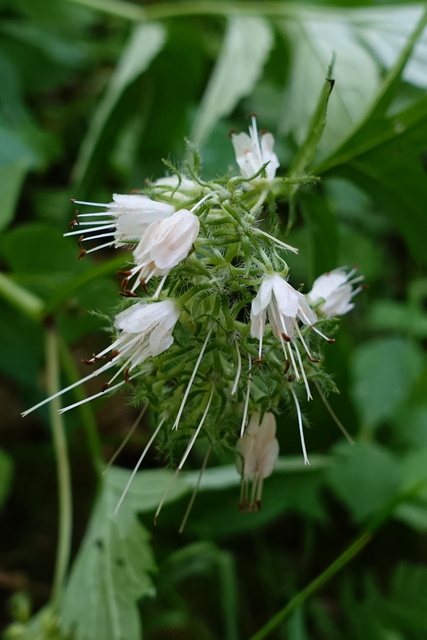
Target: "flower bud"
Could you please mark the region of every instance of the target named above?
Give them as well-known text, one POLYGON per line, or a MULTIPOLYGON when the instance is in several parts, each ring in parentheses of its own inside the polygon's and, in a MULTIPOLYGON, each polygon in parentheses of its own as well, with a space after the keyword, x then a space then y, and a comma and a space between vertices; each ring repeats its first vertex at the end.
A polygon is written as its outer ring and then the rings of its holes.
POLYGON ((242 477, 242 491, 240 505, 240 509, 256 510, 261 508, 262 481, 272 473, 279 454, 279 445, 275 436, 276 432, 276 421, 273 413, 266 413, 260 423, 260 413, 254 413, 243 436, 237 443, 236 448, 238 456, 236 460, 237 468, 242 477), (252 482, 251 496, 249 498, 249 482, 252 482))

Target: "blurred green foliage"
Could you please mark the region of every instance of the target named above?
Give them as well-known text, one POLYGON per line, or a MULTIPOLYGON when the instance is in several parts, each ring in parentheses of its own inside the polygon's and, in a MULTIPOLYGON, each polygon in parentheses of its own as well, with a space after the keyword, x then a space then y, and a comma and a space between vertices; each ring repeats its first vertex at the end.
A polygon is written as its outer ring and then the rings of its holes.
MULTIPOLYGON (((190 2, 124 2, 120 0, 2 0, 0 30, 0 254, 1 406, 0 497, 1 513, 0 592, 5 603, 15 591, 19 596, 0 612, 9 639, 138 640, 168 638, 248 638, 330 564, 376 518, 383 522, 367 549, 272 632, 272 637, 289 639, 420 640, 427 635, 426 600, 426 558, 427 504, 426 285, 427 31, 423 32, 412 51, 411 35, 423 13, 423 4, 400 2, 232 2, 221 0, 190 2), (238 513, 238 478, 226 455, 211 461, 183 535, 176 534, 199 472, 182 473, 155 528, 151 519, 171 474, 150 468, 139 472, 117 521, 109 516, 129 473, 114 467, 102 481, 94 457, 99 449, 108 460, 136 418, 121 396, 66 414, 74 498, 73 564, 59 610, 41 609, 49 600, 57 539, 55 467, 46 410, 23 422, 18 413, 45 396, 45 328, 57 327, 64 385, 79 377, 74 360, 106 342, 99 331, 116 306, 118 282, 115 271, 124 265, 125 256, 77 260, 78 248, 62 236, 74 214, 71 197, 109 203, 112 191, 126 193, 165 173, 162 158, 178 163, 186 158, 185 136, 201 147, 206 179, 223 173, 235 164, 227 131, 245 128, 244 115, 257 111, 261 126, 274 132, 282 170, 302 174, 308 167, 294 160, 306 137, 333 53, 336 59, 326 127, 315 157, 304 155, 321 182, 298 193, 291 239, 305 259, 289 263, 297 280, 307 283, 322 272, 342 264, 357 264, 369 287, 358 296, 355 312, 342 320, 337 342, 328 349, 326 365, 342 393, 328 400, 357 444, 347 445, 319 398, 307 408, 307 440, 313 466, 303 469, 296 426, 278 418, 282 457, 275 473, 266 483, 261 513, 238 513), (31 619, 30 606, 40 612, 31 619)), ((148 418, 143 428, 131 438, 119 461, 131 469, 150 435, 148 418)), ((195 470, 201 466, 203 449, 196 446, 192 457, 195 470)), ((153 454, 146 466, 163 465, 153 454)), ((285 229, 289 210, 281 209, 285 229)))

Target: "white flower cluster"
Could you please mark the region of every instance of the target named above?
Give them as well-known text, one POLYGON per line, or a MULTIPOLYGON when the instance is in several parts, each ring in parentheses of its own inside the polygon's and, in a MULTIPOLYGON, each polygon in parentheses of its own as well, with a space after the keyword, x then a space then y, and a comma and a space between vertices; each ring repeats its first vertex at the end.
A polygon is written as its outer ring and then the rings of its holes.
MULTIPOLYGON (((258 134, 254 117, 248 133, 232 134, 232 140, 241 176, 206 183, 195 174, 167 176, 149 185, 146 192, 127 195, 114 194, 110 204, 73 201, 80 205, 105 209, 101 212, 77 213, 70 234, 78 236, 81 257, 97 250, 112 247, 131 250, 132 264, 122 274, 121 295, 128 299, 128 306, 117 314, 114 323, 117 336, 110 346, 84 362, 89 365, 110 358, 85 378, 61 391, 59 395, 92 378, 117 366, 115 373, 94 398, 139 378, 141 397, 146 397, 157 410, 159 428, 170 420, 173 433, 189 429, 192 434, 179 468, 183 465, 202 426, 211 442, 236 433, 236 414, 240 414, 240 438, 237 445, 238 465, 242 478, 241 508, 248 511, 260 508, 263 479, 272 472, 279 450, 273 411, 278 412, 290 401, 296 408, 304 460, 308 464, 303 432, 303 419, 298 398, 299 388, 303 388, 308 399, 312 398, 310 383, 321 375, 320 358, 315 342, 320 338, 333 343, 318 327, 321 322, 346 313, 353 308, 361 277, 343 267, 318 277, 309 293, 303 294, 288 282, 288 268, 283 256, 284 250, 298 252, 259 227, 266 198, 286 182, 275 176, 279 161, 273 150, 275 138, 269 133, 258 134)), ((47 402, 49 398, 30 409, 27 413, 47 402)))

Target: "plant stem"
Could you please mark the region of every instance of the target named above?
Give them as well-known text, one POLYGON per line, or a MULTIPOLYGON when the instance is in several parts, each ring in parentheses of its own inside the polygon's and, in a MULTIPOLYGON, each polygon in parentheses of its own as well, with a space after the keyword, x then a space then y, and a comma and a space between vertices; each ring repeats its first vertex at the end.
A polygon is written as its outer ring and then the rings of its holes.
MULTIPOLYGON (((55 610, 58 606, 69 562, 71 545, 72 527, 72 504, 70 472, 64 422, 62 416, 57 413, 60 408, 60 398, 54 398, 50 404, 50 415, 54 449, 57 468, 59 517, 58 526, 58 539, 54 577, 52 589, 51 604, 55 610)), ((55 326, 52 322, 47 328, 46 333, 47 386, 49 395, 55 394, 59 389, 59 368, 58 339, 55 326)))
POLYGON ((39 320, 42 316, 44 305, 43 301, 27 290, 16 283, 8 276, 0 273, 0 295, 16 308, 23 312, 29 317, 34 320, 39 320))
MULTIPOLYGON (((98 479, 100 479, 104 466, 101 443, 96 426, 96 422, 93 410, 89 403, 79 405, 78 409, 80 416, 80 422, 85 431, 90 455, 94 470, 98 479)), ((80 378, 80 376, 73 358, 65 341, 61 339, 59 346, 62 366, 66 376, 71 384, 80 378)), ((81 387, 77 387, 73 392, 75 397, 78 401, 84 400, 85 394, 81 387)))
POLYGON ((290 615, 312 595, 316 592, 351 561, 356 555, 362 551, 371 540, 376 530, 380 528, 383 523, 387 521, 394 512, 396 508, 406 501, 412 499, 419 491, 425 487, 427 480, 421 480, 407 490, 399 494, 384 507, 370 522, 363 533, 334 561, 317 577, 306 587, 299 592, 272 618, 258 631, 248 640, 262 640, 268 636, 278 625, 290 617, 290 615))
POLYGON ((295 595, 287 605, 274 616, 257 632, 249 640, 261 640, 268 636, 279 624, 285 620, 302 604, 313 594, 319 590, 322 586, 340 570, 369 543, 372 538, 372 533, 366 532, 352 544, 323 572, 306 587, 295 595))

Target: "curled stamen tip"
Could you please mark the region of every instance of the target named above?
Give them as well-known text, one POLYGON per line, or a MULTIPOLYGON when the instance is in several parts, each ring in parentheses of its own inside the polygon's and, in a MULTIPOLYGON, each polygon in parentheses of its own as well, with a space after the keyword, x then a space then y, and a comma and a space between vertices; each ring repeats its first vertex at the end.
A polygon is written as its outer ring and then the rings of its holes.
POLYGON ((330 338, 326 340, 328 341, 326 342, 331 343, 335 343, 336 339, 334 338, 330 338))
POLYGON ((110 386, 108 382, 104 384, 101 389, 102 391, 102 392, 106 391, 109 387, 110 386))
POLYGON ((81 260, 85 256, 87 252, 86 250, 82 249, 79 253, 78 255, 78 259, 81 260))
POLYGON ((82 358, 82 363, 86 365, 92 365, 96 362, 95 361, 92 357, 91 359, 82 358))
POLYGON ((252 360, 252 364, 258 364, 262 362, 262 357, 252 360))
POLYGON ((282 333, 282 337, 285 341, 286 342, 291 342, 291 338, 287 335, 288 334, 282 333))
POLYGON ((236 129, 231 129, 228 134, 228 137, 231 139, 236 133, 236 129))
POLYGON ((129 290, 125 290, 117 292, 121 295, 121 296, 131 298, 135 298, 139 297, 138 294, 135 293, 129 290))

